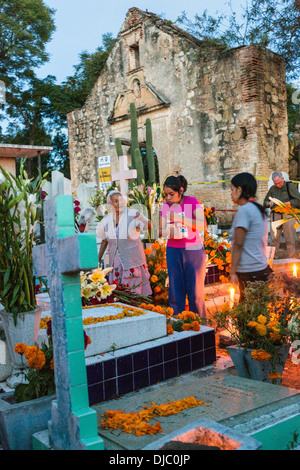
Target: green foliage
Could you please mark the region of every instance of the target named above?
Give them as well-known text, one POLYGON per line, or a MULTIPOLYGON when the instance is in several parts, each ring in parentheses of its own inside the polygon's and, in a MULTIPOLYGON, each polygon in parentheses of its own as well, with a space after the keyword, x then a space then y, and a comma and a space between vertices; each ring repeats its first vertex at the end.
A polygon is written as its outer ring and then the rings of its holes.
POLYGON ((40 66, 48 59, 48 55, 46 51, 46 45, 49 41, 55 29, 53 17, 54 15, 54 10, 48 7, 43 0, 0 0, 0 79, 4 80, 7 86, 17 78, 24 80, 31 76, 33 68, 40 66))
POLYGON ((103 46, 97 48, 95 52, 91 53, 83 50, 79 55, 80 62, 74 66, 75 71, 74 75, 70 76, 63 82, 59 88, 59 92, 62 98, 61 100, 58 93, 58 99, 55 103, 55 108, 58 113, 65 114, 76 108, 81 108, 84 104, 104 66, 115 41, 110 32, 102 36, 102 40, 103 46))
POLYGON ((276 355, 279 347, 299 338, 300 324, 300 305, 298 297, 300 285, 295 286, 295 280, 279 274, 274 274, 268 282, 259 281, 248 283, 245 292, 245 297, 244 301, 229 309, 226 303, 222 309, 212 314, 217 324, 217 328, 223 328, 227 329, 235 340, 238 346, 248 349, 263 350, 271 355, 272 360, 276 360, 276 355))
POLYGON ((121 142, 119 138, 116 138, 115 141, 116 152, 119 157, 123 155, 123 152, 121 142))
POLYGON ((48 338, 49 345, 42 343, 40 349, 45 355, 45 365, 40 369, 29 368, 25 373, 25 378, 28 383, 21 383, 16 386, 14 393, 14 397, 17 403, 35 399, 46 396, 52 396, 55 392, 55 382, 53 366, 53 345, 51 335, 48 338))
POLYGON ((202 40, 217 44, 224 44, 227 48, 231 48, 244 45, 256 44, 268 48, 284 57, 286 66, 287 74, 290 79, 299 76, 300 56, 299 57, 300 41, 300 9, 296 7, 295 0, 250 0, 243 9, 243 13, 239 19, 237 15, 233 10, 231 2, 226 3, 227 11, 221 13, 217 12, 212 16, 207 13, 207 10, 200 14, 195 15, 194 21, 189 20, 185 12, 176 20, 178 24, 196 37, 202 40))
POLYGON ((139 148, 138 135, 138 130, 137 115, 136 108, 134 103, 130 103, 130 107, 131 127, 131 158, 132 168, 136 168, 135 159, 135 151, 140 149, 139 148))
POLYGON ((135 148, 134 155, 135 167, 137 171, 137 184, 140 185, 144 183, 145 178, 144 174, 144 170, 142 158, 141 153, 139 148, 137 148, 136 150, 135 148))
POLYGON ((24 163, 22 160, 20 174, 18 177, 13 176, 0 167, 0 216, 1 220, 0 237, 0 249, 1 253, 0 262, 0 301, 3 305, 6 311, 13 314, 15 322, 17 321, 18 313, 32 310, 36 306, 35 297, 35 280, 33 276, 32 254, 32 250, 34 239, 34 229, 36 224, 40 219, 42 211, 41 202, 41 189, 46 180, 40 175, 33 180, 28 179, 28 175, 24 169, 24 163))
POLYGON ((156 181, 155 168, 155 163, 153 150, 152 135, 152 130, 151 121, 148 117, 146 120, 146 153, 148 172, 148 183, 151 187, 156 181))

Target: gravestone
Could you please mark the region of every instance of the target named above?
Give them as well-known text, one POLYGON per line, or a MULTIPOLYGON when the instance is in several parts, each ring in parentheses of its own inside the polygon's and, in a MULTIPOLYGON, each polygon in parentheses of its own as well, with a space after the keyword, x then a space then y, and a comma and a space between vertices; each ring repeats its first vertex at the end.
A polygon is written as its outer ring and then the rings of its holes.
MULTIPOLYGON (((48 423, 50 447, 59 450, 68 450, 103 449, 103 443, 97 433, 97 425, 95 412, 89 406, 81 305, 80 282, 80 270, 96 268, 98 263, 95 235, 91 234, 75 234, 73 203, 72 196, 58 196, 45 202, 45 245, 35 246, 33 251, 34 267, 34 273, 36 277, 47 276, 50 290, 52 317, 52 331, 54 351, 54 369, 56 385, 56 400, 52 402, 52 420, 48 423)), ((38 450, 40 444, 36 435, 33 439, 33 448, 38 450)))
POLYGON ((132 179, 136 179, 137 177, 137 170, 133 169, 134 170, 129 170, 128 165, 127 155, 123 155, 119 157, 119 163, 120 167, 119 172, 112 173, 112 181, 119 181, 120 187, 120 191, 123 196, 123 197, 127 197, 128 191, 128 182, 132 179))
POLYGON ((56 170, 51 172, 51 182, 47 181, 43 188, 43 189, 47 194, 46 199, 49 199, 58 195, 71 195, 72 193, 71 180, 65 177, 64 174, 56 170))
POLYGON ((269 422, 275 412, 281 408, 290 408, 299 412, 299 390, 274 385, 254 380, 242 378, 232 374, 226 371, 199 378, 192 376, 185 378, 180 376, 177 381, 173 379, 169 382, 159 384, 139 394, 133 393, 115 400, 94 405, 99 423, 107 410, 121 410, 125 413, 137 412, 154 402, 158 405, 192 396, 204 403, 196 408, 186 409, 180 413, 169 416, 159 416, 150 421, 150 425, 159 420, 162 428, 162 434, 146 435, 137 437, 132 434, 121 433, 119 430, 101 429, 100 434, 105 443, 105 448, 109 450, 141 450, 154 443, 163 435, 167 435, 199 419, 208 419, 232 427, 237 424, 247 423, 255 417, 269 414, 269 422))
POLYGON ((88 201, 95 193, 97 189, 97 186, 93 183, 82 183, 80 184, 79 184, 76 190, 76 197, 78 201, 79 199, 81 211, 82 210, 83 211, 88 208, 92 208, 88 201))

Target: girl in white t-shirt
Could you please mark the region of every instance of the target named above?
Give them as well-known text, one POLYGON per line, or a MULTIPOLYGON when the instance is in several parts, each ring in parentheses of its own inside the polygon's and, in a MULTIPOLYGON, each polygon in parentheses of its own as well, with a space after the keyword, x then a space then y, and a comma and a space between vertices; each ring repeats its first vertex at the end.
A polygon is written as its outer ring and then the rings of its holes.
POLYGON ((238 285, 240 292, 240 303, 244 298, 244 291, 247 282, 262 281, 267 281, 268 278, 272 271, 268 264, 267 251, 268 229, 268 219, 265 209, 255 199, 256 195, 257 183, 255 178, 252 174, 244 172, 239 174, 232 178, 231 183, 231 195, 232 201, 240 207, 234 218, 232 228, 231 272, 231 281, 233 285, 238 285))

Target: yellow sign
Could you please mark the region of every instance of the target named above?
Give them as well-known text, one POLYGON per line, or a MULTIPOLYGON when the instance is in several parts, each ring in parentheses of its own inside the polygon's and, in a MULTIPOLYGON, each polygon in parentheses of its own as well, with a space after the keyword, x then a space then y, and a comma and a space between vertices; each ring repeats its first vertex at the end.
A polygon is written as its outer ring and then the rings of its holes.
POLYGON ((111 181, 111 167, 106 167, 104 168, 99 168, 99 181, 102 182, 107 182, 111 181))

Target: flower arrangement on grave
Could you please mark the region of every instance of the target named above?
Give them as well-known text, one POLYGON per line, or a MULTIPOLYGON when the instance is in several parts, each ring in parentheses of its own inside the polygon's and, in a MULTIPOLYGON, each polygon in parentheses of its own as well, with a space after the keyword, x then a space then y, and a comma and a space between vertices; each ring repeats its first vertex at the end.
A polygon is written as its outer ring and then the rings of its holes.
POLYGON ((24 372, 26 383, 19 383, 16 387, 14 393, 14 397, 17 402, 27 401, 45 396, 49 396, 55 393, 54 365, 53 358, 53 349, 51 325, 51 321, 48 321, 47 326, 48 346, 45 342, 40 347, 36 345, 32 346, 29 346, 23 343, 19 343, 15 345, 15 352, 23 357, 27 360, 29 368, 27 372, 24 372))
POLYGON ((198 314, 190 311, 184 311, 180 314, 177 315, 176 319, 172 318, 174 312, 172 308, 159 305, 156 305, 143 303, 139 305, 139 308, 152 311, 158 313, 165 315, 167 320, 167 334, 173 334, 175 330, 177 332, 193 330, 194 331, 200 331, 200 327, 201 323, 206 321, 201 319, 198 314))
MULTIPOLYGON (((242 303, 235 305, 233 309, 229 309, 228 304, 224 304, 222 311, 217 310, 213 315, 217 328, 224 328, 229 331, 237 346, 241 347, 246 351, 251 349, 251 355, 255 361, 270 361, 271 367, 271 372, 268 378, 274 380, 281 378, 277 371, 276 373, 275 366, 280 362, 279 352, 283 346, 292 343, 294 340, 299 339, 300 325, 300 301, 293 284, 297 281, 288 277, 273 274, 268 282, 257 281, 249 284, 245 291, 245 299, 242 303)), ((300 283, 298 282, 298 290, 300 293, 300 283)))
POLYGON ((117 285, 115 284, 110 285, 107 280, 106 276, 113 268, 107 268, 102 270, 100 269, 96 269, 91 272, 80 272, 81 288, 81 293, 82 301, 83 305, 90 305, 99 303, 104 303, 104 301, 112 296, 112 292, 116 289, 117 285))
POLYGON ((168 305, 168 292, 167 281, 168 277, 166 257, 166 239, 157 239, 154 244, 152 244, 151 248, 147 248, 144 250, 146 257, 149 271, 150 275, 150 282, 154 298, 154 303, 160 305, 168 305))
POLYGON ((208 261, 207 264, 216 264, 219 270, 223 272, 220 278, 220 282, 228 282, 230 279, 231 257, 231 245, 226 237, 227 233, 225 232, 222 237, 216 235, 210 234, 205 230, 204 233, 204 249, 208 257, 208 261))
MULTIPOLYGON (((152 186, 146 185, 143 180, 143 184, 134 187, 129 191, 128 198, 129 205, 132 206, 146 216, 152 222, 152 226, 159 225, 153 223, 155 219, 159 217, 159 208, 163 202, 163 198, 160 185, 159 187, 155 182, 152 186)), ((154 242, 157 234, 151 234, 151 229, 148 229, 148 239, 144 242, 154 242)))
MULTIPOLYGON (((28 371, 24 372, 25 378, 25 383, 19 383, 16 387, 14 393, 14 398, 18 403, 43 397, 44 396, 49 396, 55 393, 54 361, 53 356, 52 325, 51 319, 47 317, 41 321, 41 327, 46 328, 48 340, 48 345, 44 341, 40 347, 39 345, 29 346, 23 343, 17 343, 14 348, 15 352, 26 359, 29 367, 28 371)), ((90 338, 84 330, 84 348, 86 349, 91 342, 90 338)))
POLYGON ((174 331, 200 331, 200 326, 202 322, 203 321, 199 315, 193 312, 189 311, 184 311, 176 316, 176 321, 174 318, 171 323, 171 324, 174 331))
POLYGON ((215 208, 216 207, 206 207, 205 205, 204 210, 204 214, 208 225, 216 225, 218 222, 217 212, 215 208))
POLYGON ((42 200, 41 189, 46 182, 45 175, 40 174, 34 179, 29 179, 24 167, 25 161, 21 160, 19 176, 15 176, 0 167, 0 216, 1 220, 0 241, 0 273, 0 301, 7 312, 12 313, 16 324, 19 313, 33 311, 36 305, 35 294, 35 279, 33 275, 32 252, 33 245, 36 243, 35 232, 42 214, 42 200))
POLYGON ((116 280, 110 285, 106 277, 113 268, 110 267, 105 269, 96 269, 91 272, 80 272, 81 286, 81 297, 83 306, 94 305, 100 305, 106 303, 112 303, 116 301, 122 302, 133 306, 137 306, 141 303, 150 301, 149 297, 132 292, 137 286, 130 287, 127 285, 121 284, 116 280))

